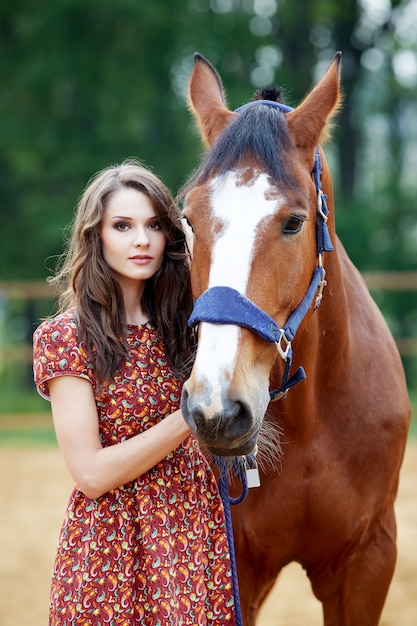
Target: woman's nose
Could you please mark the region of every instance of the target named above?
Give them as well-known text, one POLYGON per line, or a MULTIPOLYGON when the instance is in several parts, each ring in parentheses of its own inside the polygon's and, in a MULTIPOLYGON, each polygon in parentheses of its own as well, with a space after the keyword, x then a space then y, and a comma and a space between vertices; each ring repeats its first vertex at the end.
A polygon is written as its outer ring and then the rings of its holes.
POLYGON ((134 244, 136 246, 148 246, 150 242, 148 235, 145 229, 144 228, 140 228, 136 230, 134 244))

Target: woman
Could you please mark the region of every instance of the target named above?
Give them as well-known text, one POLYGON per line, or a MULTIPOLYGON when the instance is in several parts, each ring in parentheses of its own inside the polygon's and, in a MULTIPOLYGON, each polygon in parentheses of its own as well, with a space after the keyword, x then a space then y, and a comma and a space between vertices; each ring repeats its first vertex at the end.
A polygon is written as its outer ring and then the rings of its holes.
POLYGON ((133 160, 104 170, 91 180, 78 204, 71 237, 61 270, 52 281, 65 288, 60 303, 60 314, 41 324, 34 334, 34 373, 39 392, 51 401, 55 431, 65 462, 76 484, 71 495, 59 539, 51 590, 50 624, 54 626, 86 624, 161 625, 222 624, 234 622, 234 603, 224 515, 215 479, 179 409, 182 383, 191 367, 192 344, 186 322, 192 307, 189 277, 189 260, 179 212, 165 186, 148 170, 133 160))

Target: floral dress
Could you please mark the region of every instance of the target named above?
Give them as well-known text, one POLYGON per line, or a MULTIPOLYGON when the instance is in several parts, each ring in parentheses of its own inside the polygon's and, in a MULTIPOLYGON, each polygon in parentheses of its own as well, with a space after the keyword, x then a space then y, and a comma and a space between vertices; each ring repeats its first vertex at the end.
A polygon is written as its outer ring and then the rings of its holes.
MULTIPOLYGON (((175 450, 140 478, 114 489, 94 500, 88 498, 75 486, 70 497, 59 539, 52 581, 50 607, 50 626, 94 625, 135 626, 198 625, 217 626, 234 623, 234 603, 230 562, 223 509, 216 481, 192 434, 175 450)), ((34 334, 34 374, 39 393, 48 399, 48 380, 63 374, 87 378, 93 386, 98 413, 100 434, 103 446, 116 444, 149 428, 179 407, 181 387, 169 366, 163 344, 150 323, 128 327, 129 358, 109 385, 97 390, 94 367, 82 345, 77 341, 76 322, 73 309, 41 324, 34 334)))

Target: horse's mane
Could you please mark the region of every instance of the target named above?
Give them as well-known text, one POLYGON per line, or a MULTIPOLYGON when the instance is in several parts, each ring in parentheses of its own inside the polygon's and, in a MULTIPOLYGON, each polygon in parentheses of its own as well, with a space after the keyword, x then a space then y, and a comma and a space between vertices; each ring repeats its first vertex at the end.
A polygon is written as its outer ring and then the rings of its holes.
POLYGON ((208 150, 201 164, 186 183, 181 193, 182 198, 193 187, 204 183, 217 174, 226 172, 253 163, 262 171, 266 172, 277 186, 295 187, 295 182, 291 174, 287 159, 288 151, 293 144, 287 126, 284 113, 277 109, 260 103, 256 106, 256 99, 276 99, 272 97, 265 98, 265 90, 256 93, 250 106, 243 108, 231 123, 208 150))

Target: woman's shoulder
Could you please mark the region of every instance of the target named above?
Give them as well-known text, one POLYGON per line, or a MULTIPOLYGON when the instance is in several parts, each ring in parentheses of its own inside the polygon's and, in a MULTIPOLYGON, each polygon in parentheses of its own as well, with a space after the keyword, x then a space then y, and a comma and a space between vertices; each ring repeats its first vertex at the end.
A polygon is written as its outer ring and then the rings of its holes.
POLYGON ((48 318, 44 320, 39 325, 37 330, 40 328, 57 328, 68 325, 73 326, 76 328, 77 324, 77 315, 74 307, 66 311, 59 313, 48 318))
POLYGON ((71 308, 64 312, 45 320, 39 325, 35 331, 35 335, 39 335, 52 334, 63 329, 72 330, 76 333, 77 325, 77 318, 75 308, 71 308))
POLYGON ((94 367, 88 356, 85 346, 77 340, 77 317, 74 308, 41 323, 34 333, 33 340, 33 358, 34 378, 40 394, 47 399, 49 399, 48 381, 58 376, 68 375, 84 377, 92 382, 94 378, 94 367))

